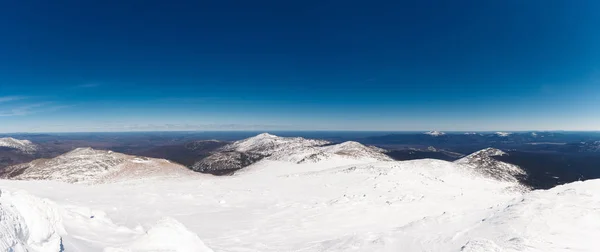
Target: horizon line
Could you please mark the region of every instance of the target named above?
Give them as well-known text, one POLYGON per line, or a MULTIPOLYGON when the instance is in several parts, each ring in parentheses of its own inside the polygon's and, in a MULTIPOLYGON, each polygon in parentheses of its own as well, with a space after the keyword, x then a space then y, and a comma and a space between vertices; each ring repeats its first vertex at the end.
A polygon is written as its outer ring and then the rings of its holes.
POLYGON ((0 132, 1 135, 22 134, 55 134, 60 133, 64 134, 77 133, 189 133, 212 132, 250 132, 254 133, 259 132, 263 133, 276 132, 358 132, 377 132, 396 133, 394 132, 403 133, 425 133, 433 131, 437 131, 445 133, 490 133, 504 132, 511 133, 536 132, 577 132, 598 133, 600 130, 563 130, 559 129, 553 130, 345 130, 341 129, 337 130, 216 130, 213 129, 209 130, 156 130, 122 131, 41 131, 25 132, 27 131, 19 132, 0 132))

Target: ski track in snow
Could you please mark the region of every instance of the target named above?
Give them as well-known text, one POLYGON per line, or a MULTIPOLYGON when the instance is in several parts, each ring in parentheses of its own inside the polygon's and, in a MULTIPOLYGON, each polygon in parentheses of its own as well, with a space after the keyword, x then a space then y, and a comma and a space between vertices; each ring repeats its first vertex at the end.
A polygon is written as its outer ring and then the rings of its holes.
MULTIPOLYGON (((191 176, 184 172, 178 176, 138 178, 132 181, 121 181, 105 184, 72 184, 56 181, 24 181, 0 180, 1 250, 13 246, 14 251, 55 251, 62 241, 65 251, 90 251, 119 252, 144 251, 184 251, 214 252, 235 251, 459 251, 467 252, 482 251, 596 251, 600 244, 596 237, 600 232, 600 180, 572 183, 548 190, 528 191, 512 181, 499 180, 474 172, 472 167, 450 162, 428 159, 397 162, 392 161, 380 162, 335 156, 315 163, 298 163, 265 159, 248 167, 231 176, 217 177, 205 175, 191 176)), ((143 159, 133 159, 135 165, 144 165, 143 159)))

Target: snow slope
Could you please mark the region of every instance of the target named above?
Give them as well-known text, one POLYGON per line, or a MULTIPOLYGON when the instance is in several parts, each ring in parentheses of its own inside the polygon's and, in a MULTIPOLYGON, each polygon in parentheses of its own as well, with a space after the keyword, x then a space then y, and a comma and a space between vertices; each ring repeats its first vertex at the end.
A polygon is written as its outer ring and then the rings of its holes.
POLYGON ((495 156, 509 155, 508 154, 498 149, 492 148, 487 148, 482 150, 481 150, 455 161, 456 164, 464 165, 470 167, 476 172, 485 176, 496 179, 505 181, 516 182, 521 178, 528 174, 518 166, 500 161, 493 158, 495 156))
POLYGON ((365 146, 357 142, 350 141, 332 145, 329 141, 308 139, 297 137, 281 137, 266 133, 257 136, 235 142, 225 146, 210 156, 194 164, 193 169, 200 172, 233 171, 246 167, 260 160, 264 159, 276 161, 283 161, 297 163, 312 163, 319 162, 330 159, 344 158, 356 160, 383 161, 391 161, 392 159, 384 154, 385 150, 370 146, 365 146))
POLYGON ((3 190, 0 193, 0 251, 25 252, 29 251, 34 252, 52 252, 61 251, 62 241, 60 233, 64 233, 64 229, 62 225, 61 217, 54 204, 47 200, 40 199, 22 191, 13 193, 3 190))
MULTIPOLYGON (((264 159, 231 176, 190 176, 182 174, 146 183, 124 180, 109 184, 71 184, 55 181, 34 181, 0 180, 2 190, 17 191, 25 190, 34 195, 51 200, 61 219, 56 226, 64 228, 64 232, 60 231, 65 251, 103 251, 107 252, 140 251, 209 251, 221 252, 276 251, 320 252, 357 251, 479 251, 597 251, 600 241, 596 238, 600 233, 600 179, 564 185, 550 190, 528 191, 515 182, 480 175, 464 164, 428 159, 397 162, 347 158, 341 154, 323 160, 303 163, 264 159)), ((485 155, 499 154, 495 149, 485 155)))
POLYGON ((9 137, 4 137, 6 138, 0 138, 0 147, 5 147, 18 150, 24 153, 32 154, 36 152, 37 150, 37 146, 30 141, 28 140, 21 140, 9 137))
POLYGON ((40 159, 24 164, 14 165, 6 168, 2 177, 21 180, 56 180, 71 183, 105 183, 131 179, 138 179, 154 177, 176 176, 180 174, 188 174, 192 176, 197 174, 180 165, 174 164, 166 160, 132 156, 105 150, 97 150, 89 148, 77 148, 75 150, 51 159, 40 159))

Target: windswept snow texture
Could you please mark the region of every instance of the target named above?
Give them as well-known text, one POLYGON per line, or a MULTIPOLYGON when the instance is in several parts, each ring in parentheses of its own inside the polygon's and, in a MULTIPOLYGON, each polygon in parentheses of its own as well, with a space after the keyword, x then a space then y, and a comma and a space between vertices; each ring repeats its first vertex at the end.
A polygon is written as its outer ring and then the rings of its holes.
POLYGON ((89 148, 79 148, 72 151, 52 159, 38 159, 26 164, 14 165, 6 168, 2 177, 21 180, 53 180, 62 181, 70 183, 105 183, 131 179, 136 179, 154 177, 176 176, 180 174, 188 174, 193 175, 193 172, 180 165, 174 164, 166 160, 132 156, 105 150, 97 150, 89 148))
POLYGON ((13 193, 3 190, 0 193, 0 251, 23 252, 53 252, 62 251, 62 240, 60 233, 64 233, 61 217, 53 203, 30 195, 24 192, 13 193))
POLYGON ((492 148, 488 148, 478 151, 456 161, 455 163, 467 166, 471 168, 476 172, 485 176, 503 181, 518 182, 527 175, 526 172, 517 166, 494 159, 493 157, 496 156, 508 155, 508 154, 498 149, 492 148))
POLYGON ((9 137, 4 137, 6 138, 0 138, 0 147, 4 147, 8 148, 15 149, 24 153, 31 154, 35 153, 37 150, 37 146, 30 141, 28 140, 21 140, 9 137))
POLYGON ((190 232, 186 227, 176 220, 172 218, 164 218, 160 220, 144 234, 136 239, 129 245, 119 248, 109 248, 105 249, 105 252, 122 252, 145 251, 165 251, 188 252, 214 252, 204 244, 195 233, 190 232))
POLYGON ((350 141, 332 145, 329 141, 308 139, 297 137, 281 137, 266 133, 253 137, 235 142, 225 146, 210 156, 196 163, 192 168, 197 171, 217 174, 231 172, 248 166, 262 159, 277 161, 282 161, 298 163, 312 163, 330 159, 341 158, 358 160, 381 161, 391 161, 392 159, 384 154, 385 150, 375 147, 365 146, 357 142, 350 141))

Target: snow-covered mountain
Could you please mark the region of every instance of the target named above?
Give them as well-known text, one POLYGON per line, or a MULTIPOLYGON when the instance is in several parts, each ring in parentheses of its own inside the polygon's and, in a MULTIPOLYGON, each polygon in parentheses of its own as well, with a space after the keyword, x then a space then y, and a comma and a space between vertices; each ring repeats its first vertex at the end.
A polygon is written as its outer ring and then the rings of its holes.
POLYGON ((256 136, 235 142, 222 148, 223 151, 251 152, 265 156, 282 155, 306 151, 314 147, 329 144, 330 142, 322 140, 307 139, 300 137, 281 137, 267 133, 263 133, 256 136))
POLYGON ((32 154, 36 152, 37 148, 37 146, 30 141, 28 140, 21 140, 10 137, 6 137, 4 138, 0 138, 0 147, 4 147, 8 148, 15 149, 24 153, 32 154))
MULTIPOLYGON (((596 212, 600 207, 600 179, 573 183, 546 190, 528 191, 511 181, 501 181, 472 173, 461 164, 431 159, 339 165, 327 162, 305 163, 265 160, 252 165, 263 167, 252 172, 223 177, 206 176, 156 180, 151 183, 130 183, 94 185, 71 184, 48 181, 18 181, 0 180, 2 191, 0 198, 0 251, 61 251, 56 249, 63 247, 65 251, 115 252, 146 251, 229 251, 233 252, 252 251, 326 251, 330 252, 355 251, 438 251, 442 252, 459 251, 569 251, 571 247, 581 251, 595 252, 599 246, 600 222, 596 212)), ((496 156, 498 151, 488 151, 496 156)))
POLYGON ((132 156, 105 150, 97 150, 90 148, 77 148, 75 150, 51 159, 39 159, 28 163, 10 166, 3 171, 1 177, 20 180, 53 180, 62 181, 70 183, 105 183, 118 181, 128 179, 140 179, 154 177, 194 174, 186 168, 180 165, 174 164, 166 160, 132 156))
POLYGON ((492 148, 487 148, 482 150, 481 150, 455 161, 458 164, 467 166, 473 169, 473 171, 488 177, 504 181, 517 182, 521 178, 528 174, 518 166, 500 161, 493 158, 495 156, 509 155, 508 154, 498 149, 492 148))
POLYGON ((192 168, 196 171, 219 174, 234 171, 240 169, 263 159, 277 161, 283 161, 295 163, 312 163, 335 158, 360 159, 376 161, 391 161, 392 159, 384 154, 386 150, 371 146, 365 146, 357 142, 350 141, 332 145, 329 141, 321 140, 307 139, 299 137, 281 137, 267 133, 263 133, 253 137, 238 141, 223 147, 211 155, 196 163, 192 168))
POLYGON ((513 133, 507 132, 497 132, 494 134, 500 137, 507 137, 511 135, 513 133))
POLYGON ((52 159, 42 159, 10 168, 4 179, 0 179, 0 251, 31 252, 62 251, 120 252, 155 251, 196 252, 226 251, 231 252, 262 251, 267 252, 290 251, 322 252, 369 251, 437 251, 441 252, 526 251, 597 251, 600 243, 596 238, 600 233, 600 179, 563 185, 547 190, 530 190, 519 183, 518 178, 526 174, 519 167, 498 161, 494 157, 508 154, 498 149, 487 148, 453 162, 430 159, 391 162, 383 150, 353 142, 334 144, 325 141, 261 135, 225 146, 208 158, 207 165, 222 163, 224 167, 248 167, 232 176, 217 177, 199 174, 165 160, 147 158, 88 148, 80 148, 52 159))
POLYGON ((600 152, 600 141, 591 141, 589 142, 582 142, 578 144, 578 151, 581 152, 600 152))
POLYGON ((430 132, 425 132, 424 134, 432 136, 440 136, 445 135, 445 133, 440 131, 428 131, 430 132))

